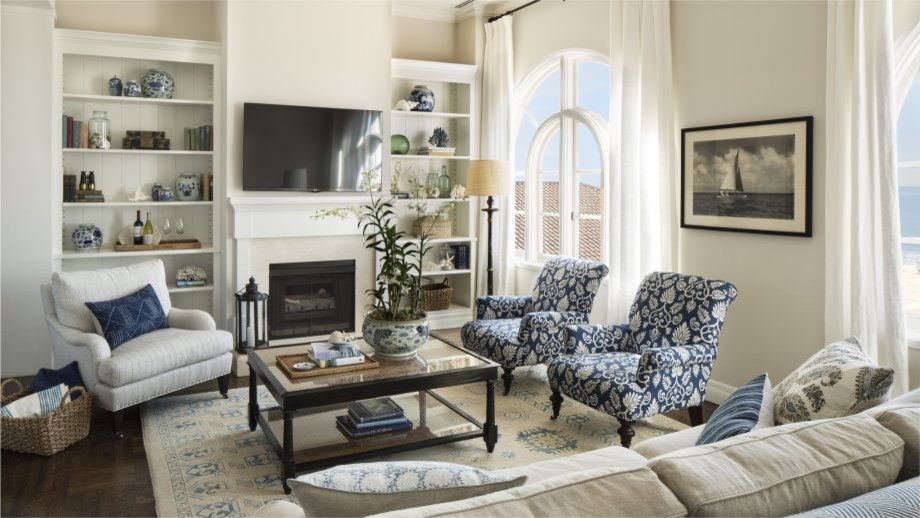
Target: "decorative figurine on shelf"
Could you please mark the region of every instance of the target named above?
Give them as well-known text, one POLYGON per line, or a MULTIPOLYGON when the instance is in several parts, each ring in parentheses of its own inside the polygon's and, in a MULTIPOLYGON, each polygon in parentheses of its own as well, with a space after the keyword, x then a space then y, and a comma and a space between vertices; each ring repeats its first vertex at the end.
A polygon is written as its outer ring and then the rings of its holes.
POLYGON ((434 129, 432 136, 428 140, 429 144, 435 147, 444 148, 448 146, 449 142, 449 138, 447 133, 442 127, 438 127, 434 129))
POLYGON ((201 196, 201 184, 200 177, 195 174, 181 174, 176 183, 176 190, 177 196, 180 201, 198 201, 201 196))
POLYGON ((421 85, 416 85, 410 93, 407 101, 414 102, 418 104, 410 109, 411 111, 430 112, 434 111, 435 103, 435 98, 434 94, 427 86, 421 85))
POLYGON ((133 79, 127 81, 124 85, 123 93, 125 97, 142 97, 141 87, 138 81, 133 79))
POLYGON ((461 184, 455 184, 451 190, 450 194, 452 199, 456 200, 460 200, 464 199, 465 195, 465 187, 461 184))
POLYGON ((399 134, 393 134, 391 137, 391 154, 396 155, 403 155, 408 154, 410 148, 410 144, 409 140, 405 135, 399 134))
POLYGON ((199 266, 191 265, 181 268, 176 275, 176 286, 180 288, 199 287, 207 286, 208 276, 205 270, 199 266))
POLYGON ((152 68, 144 75, 141 82, 142 90, 144 97, 153 98, 157 98, 172 99, 175 85, 175 81, 168 73, 161 69, 156 68, 152 68))
POLYGON ((395 104, 394 109, 398 111, 410 111, 414 109, 419 103, 411 101, 405 100, 400 100, 395 104))
POLYGON ((175 198, 173 189, 170 187, 161 187, 158 192, 158 195, 156 201, 165 202, 174 201, 175 198))
POLYGON ((122 96, 123 85, 121 80, 115 74, 108 82, 108 92, 110 96, 122 96))
POLYGON ((128 197, 129 201, 136 202, 148 201, 151 200, 151 196, 148 196, 139 186, 134 193, 128 197))
POLYGON ((103 236, 101 229, 93 224, 81 224, 71 233, 72 242, 73 246, 76 251, 87 251, 96 250, 101 247, 103 236))

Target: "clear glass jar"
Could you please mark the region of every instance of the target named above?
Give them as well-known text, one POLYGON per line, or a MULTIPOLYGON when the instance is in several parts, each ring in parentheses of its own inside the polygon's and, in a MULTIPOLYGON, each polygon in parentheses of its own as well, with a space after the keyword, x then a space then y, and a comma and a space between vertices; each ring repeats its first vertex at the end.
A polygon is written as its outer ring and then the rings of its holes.
POLYGON ((440 198, 449 198, 450 196, 452 185, 452 181, 448 173, 447 166, 443 164, 441 170, 441 174, 439 177, 439 191, 440 198))
POLYGON ((426 180, 426 193, 427 197, 432 198, 437 198, 439 195, 439 179, 438 174, 433 167, 427 175, 426 180))
POLYGON ((89 143, 89 148, 104 149, 111 149, 111 124, 106 111, 93 111, 93 117, 88 121, 89 143))

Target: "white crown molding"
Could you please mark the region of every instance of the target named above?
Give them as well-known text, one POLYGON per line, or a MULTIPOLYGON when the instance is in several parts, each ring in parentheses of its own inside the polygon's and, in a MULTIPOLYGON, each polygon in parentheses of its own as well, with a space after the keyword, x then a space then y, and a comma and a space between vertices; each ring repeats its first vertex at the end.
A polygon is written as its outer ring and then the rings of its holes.
POLYGON ((129 47, 133 49, 142 49, 215 55, 219 57, 221 53, 221 46, 220 42, 215 42, 146 36, 126 34, 120 34, 68 29, 54 29, 58 42, 65 44, 106 47, 129 47))
POLYGON ((5 13, 11 13, 50 17, 54 18, 56 15, 52 2, 47 1, 39 2, 31 2, 27 1, 19 2, 15 2, 3 1, 0 5, 0 10, 5 13))
POLYGON ((396 58, 391 58, 391 74, 393 78, 424 80, 432 80, 472 84, 475 80, 477 67, 474 65, 415 60, 396 58))
POLYGON ((455 7, 463 1, 456 0, 455 5, 437 2, 426 3, 416 2, 401 2, 397 0, 393 2, 392 16, 448 23, 460 23, 476 16, 490 17, 521 6, 532 0, 509 0, 486 3, 480 0, 476 0, 460 8, 455 7))

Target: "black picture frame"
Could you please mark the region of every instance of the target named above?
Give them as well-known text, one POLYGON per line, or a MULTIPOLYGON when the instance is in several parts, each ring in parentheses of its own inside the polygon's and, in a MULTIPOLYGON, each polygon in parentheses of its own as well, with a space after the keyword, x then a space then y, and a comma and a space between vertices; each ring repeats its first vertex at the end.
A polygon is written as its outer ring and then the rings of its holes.
POLYGON ((681 132, 681 219, 681 228, 802 237, 812 237, 813 213, 813 116, 797 117, 685 128, 681 132), (759 171, 749 182, 762 187, 764 192, 745 192, 743 185, 745 176, 740 164, 743 151, 746 161, 759 171), (727 166, 729 171, 721 173, 722 180, 716 193, 712 190, 719 171, 724 171, 727 166), (733 149, 736 157, 730 165, 725 162, 733 149), (758 145, 759 140, 761 148, 753 153, 750 148, 758 145))

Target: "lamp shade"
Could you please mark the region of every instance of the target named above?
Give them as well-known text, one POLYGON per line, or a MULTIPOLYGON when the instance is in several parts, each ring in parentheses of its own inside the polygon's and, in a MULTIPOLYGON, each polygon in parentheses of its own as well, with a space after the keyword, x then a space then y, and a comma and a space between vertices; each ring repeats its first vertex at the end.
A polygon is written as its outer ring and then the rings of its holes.
POLYGON ((471 160, 470 162, 467 180, 466 194, 474 196, 511 196, 510 168, 508 162, 500 160, 471 160))

